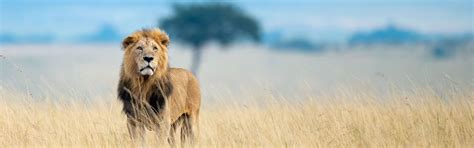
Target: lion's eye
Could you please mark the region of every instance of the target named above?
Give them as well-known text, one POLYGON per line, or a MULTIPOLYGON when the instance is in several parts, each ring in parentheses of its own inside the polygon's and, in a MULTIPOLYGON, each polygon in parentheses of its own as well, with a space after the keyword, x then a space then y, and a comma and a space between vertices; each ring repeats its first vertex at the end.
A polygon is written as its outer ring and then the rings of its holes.
POLYGON ((143 50, 144 49, 140 46, 135 49, 139 50, 143 50))
POLYGON ((157 50, 159 49, 155 46, 154 45, 153 50, 157 50))

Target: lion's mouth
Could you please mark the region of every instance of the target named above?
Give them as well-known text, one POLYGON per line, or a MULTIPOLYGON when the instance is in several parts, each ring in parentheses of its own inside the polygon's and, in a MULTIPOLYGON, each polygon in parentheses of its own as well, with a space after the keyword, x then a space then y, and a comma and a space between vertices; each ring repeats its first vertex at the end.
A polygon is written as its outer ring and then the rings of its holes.
POLYGON ((147 65, 147 66, 140 69, 140 71, 142 71, 146 69, 151 69, 149 70, 155 71, 152 69, 154 68, 149 65, 147 65))
POLYGON ((147 65, 147 66, 140 69, 140 73, 143 75, 153 75, 154 71, 154 68, 149 65, 147 65))

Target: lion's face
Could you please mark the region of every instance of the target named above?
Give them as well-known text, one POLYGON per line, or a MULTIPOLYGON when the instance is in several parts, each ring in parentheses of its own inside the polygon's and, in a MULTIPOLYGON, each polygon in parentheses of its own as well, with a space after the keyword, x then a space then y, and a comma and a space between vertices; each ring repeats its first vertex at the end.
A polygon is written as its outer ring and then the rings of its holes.
POLYGON ((125 50, 124 62, 124 66, 127 66, 125 71, 132 75, 151 76, 157 73, 161 73, 166 71, 168 63, 167 47, 169 40, 167 35, 163 32, 157 29, 151 30, 145 30, 137 32, 128 37, 123 41, 123 45, 125 50))
POLYGON ((163 50, 154 40, 147 38, 143 38, 136 43, 134 47, 131 47, 132 52, 134 56, 134 60, 137 65, 137 72, 141 74, 142 75, 153 75, 153 74, 156 69, 160 57, 159 54, 163 54, 163 50))

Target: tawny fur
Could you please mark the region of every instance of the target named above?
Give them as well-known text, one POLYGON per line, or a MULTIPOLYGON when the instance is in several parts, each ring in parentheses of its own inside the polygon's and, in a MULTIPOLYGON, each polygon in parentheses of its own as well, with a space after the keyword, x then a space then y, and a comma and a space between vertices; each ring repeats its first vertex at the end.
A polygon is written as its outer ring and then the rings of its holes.
POLYGON ((118 88, 118 98, 125 104, 123 109, 127 116, 130 134, 133 140, 137 139, 139 135, 143 134, 144 126, 154 130, 159 130, 166 135, 160 135, 168 138, 168 142, 174 143, 174 133, 177 127, 182 127, 181 138, 182 142, 187 139, 191 141, 195 137, 198 124, 199 112, 201 98, 199 85, 198 81, 192 73, 186 70, 178 68, 170 68, 168 62, 168 51, 169 39, 165 32, 158 29, 143 29, 132 34, 124 39, 122 43, 124 54, 119 83, 118 88), (142 55, 151 55, 155 58, 151 63, 156 66, 152 75, 146 76, 140 74, 138 65, 144 62, 142 55))

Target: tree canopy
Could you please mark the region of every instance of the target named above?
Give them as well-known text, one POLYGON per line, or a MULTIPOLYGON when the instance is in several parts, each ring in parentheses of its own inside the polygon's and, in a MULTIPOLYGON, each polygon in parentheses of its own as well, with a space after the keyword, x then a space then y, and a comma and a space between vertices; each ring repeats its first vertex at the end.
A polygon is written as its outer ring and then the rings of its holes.
POLYGON ((160 26, 176 39, 191 45, 197 49, 207 42, 213 40, 224 45, 228 44, 238 39, 250 39, 256 41, 260 41, 260 28, 258 22, 253 18, 244 13, 242 10, 230 4, 225 4, 216 3, 212 4, 202 4, 180 5, 174 5, 174 11, 173 15, 161 20, 160 26))

